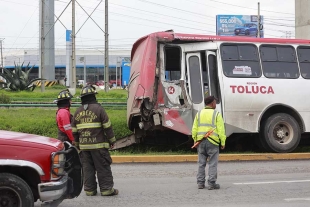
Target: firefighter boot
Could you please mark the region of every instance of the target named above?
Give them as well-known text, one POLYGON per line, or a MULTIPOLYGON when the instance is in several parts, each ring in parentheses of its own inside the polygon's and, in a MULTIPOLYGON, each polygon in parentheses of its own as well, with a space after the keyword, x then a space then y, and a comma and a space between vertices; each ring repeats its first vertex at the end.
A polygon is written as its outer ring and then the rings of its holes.
POLYGON ((204 189, 205 188, 205 184, 198 184, 198 189, 204 189))
POLYGON ((218 184, 213 184, 215 185, 210 185, 208 186, 208 190, 211 190, 220 189, 220 185, 218 184))
POLYGON ((86 191, 85 190, 86 196, 96 196, 97 194, 97 190, 93 191, 86 191))
POLYGON ((112 188, 111 190, 101 191, 101 196, 112 196, 120 194, 118 193, 120 192, 116 189, 112 188))

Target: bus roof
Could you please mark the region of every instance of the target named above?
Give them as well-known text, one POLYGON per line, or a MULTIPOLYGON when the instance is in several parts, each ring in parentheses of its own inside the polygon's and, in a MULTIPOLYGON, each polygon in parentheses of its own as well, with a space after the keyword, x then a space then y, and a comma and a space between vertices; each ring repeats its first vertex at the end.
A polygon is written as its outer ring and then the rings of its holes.
POLYGON ((175 41, 188 42, 205 42, 212 41, 243 42, 263 43, 288 44, 301 44, 306 45, 310 44, 310 40, 304 39, 295 39, 273 38, 259 38, 240 36, 226 36, 206 35, 192 34, 174 33, 174 31, 170 30, 171 31, 157 32, 153 33, 145 36, 139 39, 134 43, 131 54, 131 58, 132 58, 137 48, 145 39, 150 38, 158 42, 171 42, 175 41))

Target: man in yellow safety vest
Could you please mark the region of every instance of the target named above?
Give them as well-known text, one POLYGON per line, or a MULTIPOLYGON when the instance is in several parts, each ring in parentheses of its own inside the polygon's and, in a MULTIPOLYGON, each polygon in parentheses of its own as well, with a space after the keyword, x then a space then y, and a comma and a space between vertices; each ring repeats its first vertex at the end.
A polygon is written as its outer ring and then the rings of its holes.
POLYGON ((202 189, 205 188, 205 169, 207 161, 207 158, 209 158, 209 168, 208 172, 209 176, 208 181, 208 189, 211 190, 220 188, 220 185, 216 183, 217 177, 217 169, 219 153, 219 144, 222 150, 225 148, 225 144, 226 138, 223 118, 220 113, 215 110, 216 104, 217 99, 213 96, 209 96, 204 99, 206 107, 200 111, 196 114, 192 128, 192 137, 195 143, 200 142, 197 148, 198 152, 198 162, 199 166, 198 168, 197 179, 198 189, 202 189), (204 138, 204 135, 211 130, 215 130, 208 137, 204 138))

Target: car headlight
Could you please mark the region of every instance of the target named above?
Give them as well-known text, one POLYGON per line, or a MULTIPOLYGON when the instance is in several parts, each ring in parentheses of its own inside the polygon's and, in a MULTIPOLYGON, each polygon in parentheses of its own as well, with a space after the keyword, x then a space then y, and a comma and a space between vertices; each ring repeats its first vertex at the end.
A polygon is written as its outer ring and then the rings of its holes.
POLYGON ((53 153, 52 156, 51 176, 51 180, 52 179, 54 180, 59 178, 59 177, 64 175, 65 173, 64 169, 65 167, 66 158, 64 154, 62 153, 53 153))

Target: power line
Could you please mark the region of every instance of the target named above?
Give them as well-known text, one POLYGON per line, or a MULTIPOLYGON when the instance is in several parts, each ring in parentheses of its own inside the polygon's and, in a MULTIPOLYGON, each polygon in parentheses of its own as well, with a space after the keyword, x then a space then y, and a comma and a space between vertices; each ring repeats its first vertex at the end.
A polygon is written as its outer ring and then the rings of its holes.
POLYGON ((160 4, 153 2, 145 0, 137 0, 145 3, 147 3, 152 4, 158 6, 166 8, 175 10, 184 12, 185 13, 194 14, 192 15, 202 16, 208 18, 214 19, 214 17, 210 16, 197 13, 181 9, 174 7, 167 6, 162 4, 160 4))
POLYGON ((147 13, 148 17, 150 13, 153 14, 158 15, 162 17, 162 16, 166 17, 170 17, 170 18, 182 20, 187 21, 193 23, 193 22, 203 24, 208 24, 204 22, 194 21, 189 19, 181 18, 174 16, 158 13, 146 10, 139 9, 131 7, 121 5, 113 3, 111 3, 109 4, 115 5, 121 7, 126 7, 124 8, 138 11, 141 11, 145 13, 147 13))
MULTIPOLYGON (((223 2, 215 0, 209 0, 215 2, 222 4, 225 4, 226 6, 228 5, 237 7, 242 8, 250 9, 255 10, 257 10, 257 8, 254 8, 242 6, 234 4, 226 3, 228 2, 223 2)), ((291 15, 295 15, 291 13, 281 12, 266 10, 261 9, 261 11, 269 12, 273 13, 286 14, 291 15)))
POLYGON ((30 20, 33 16, 35 12, 36 12, 38 8, 35 8, 35 9, 32 14, 31 16, 26 23, 21 31, 18 36, 15 40, 12 46, 14 46, 14 45, 19 37, 22 33, 28 24, 30 20))

